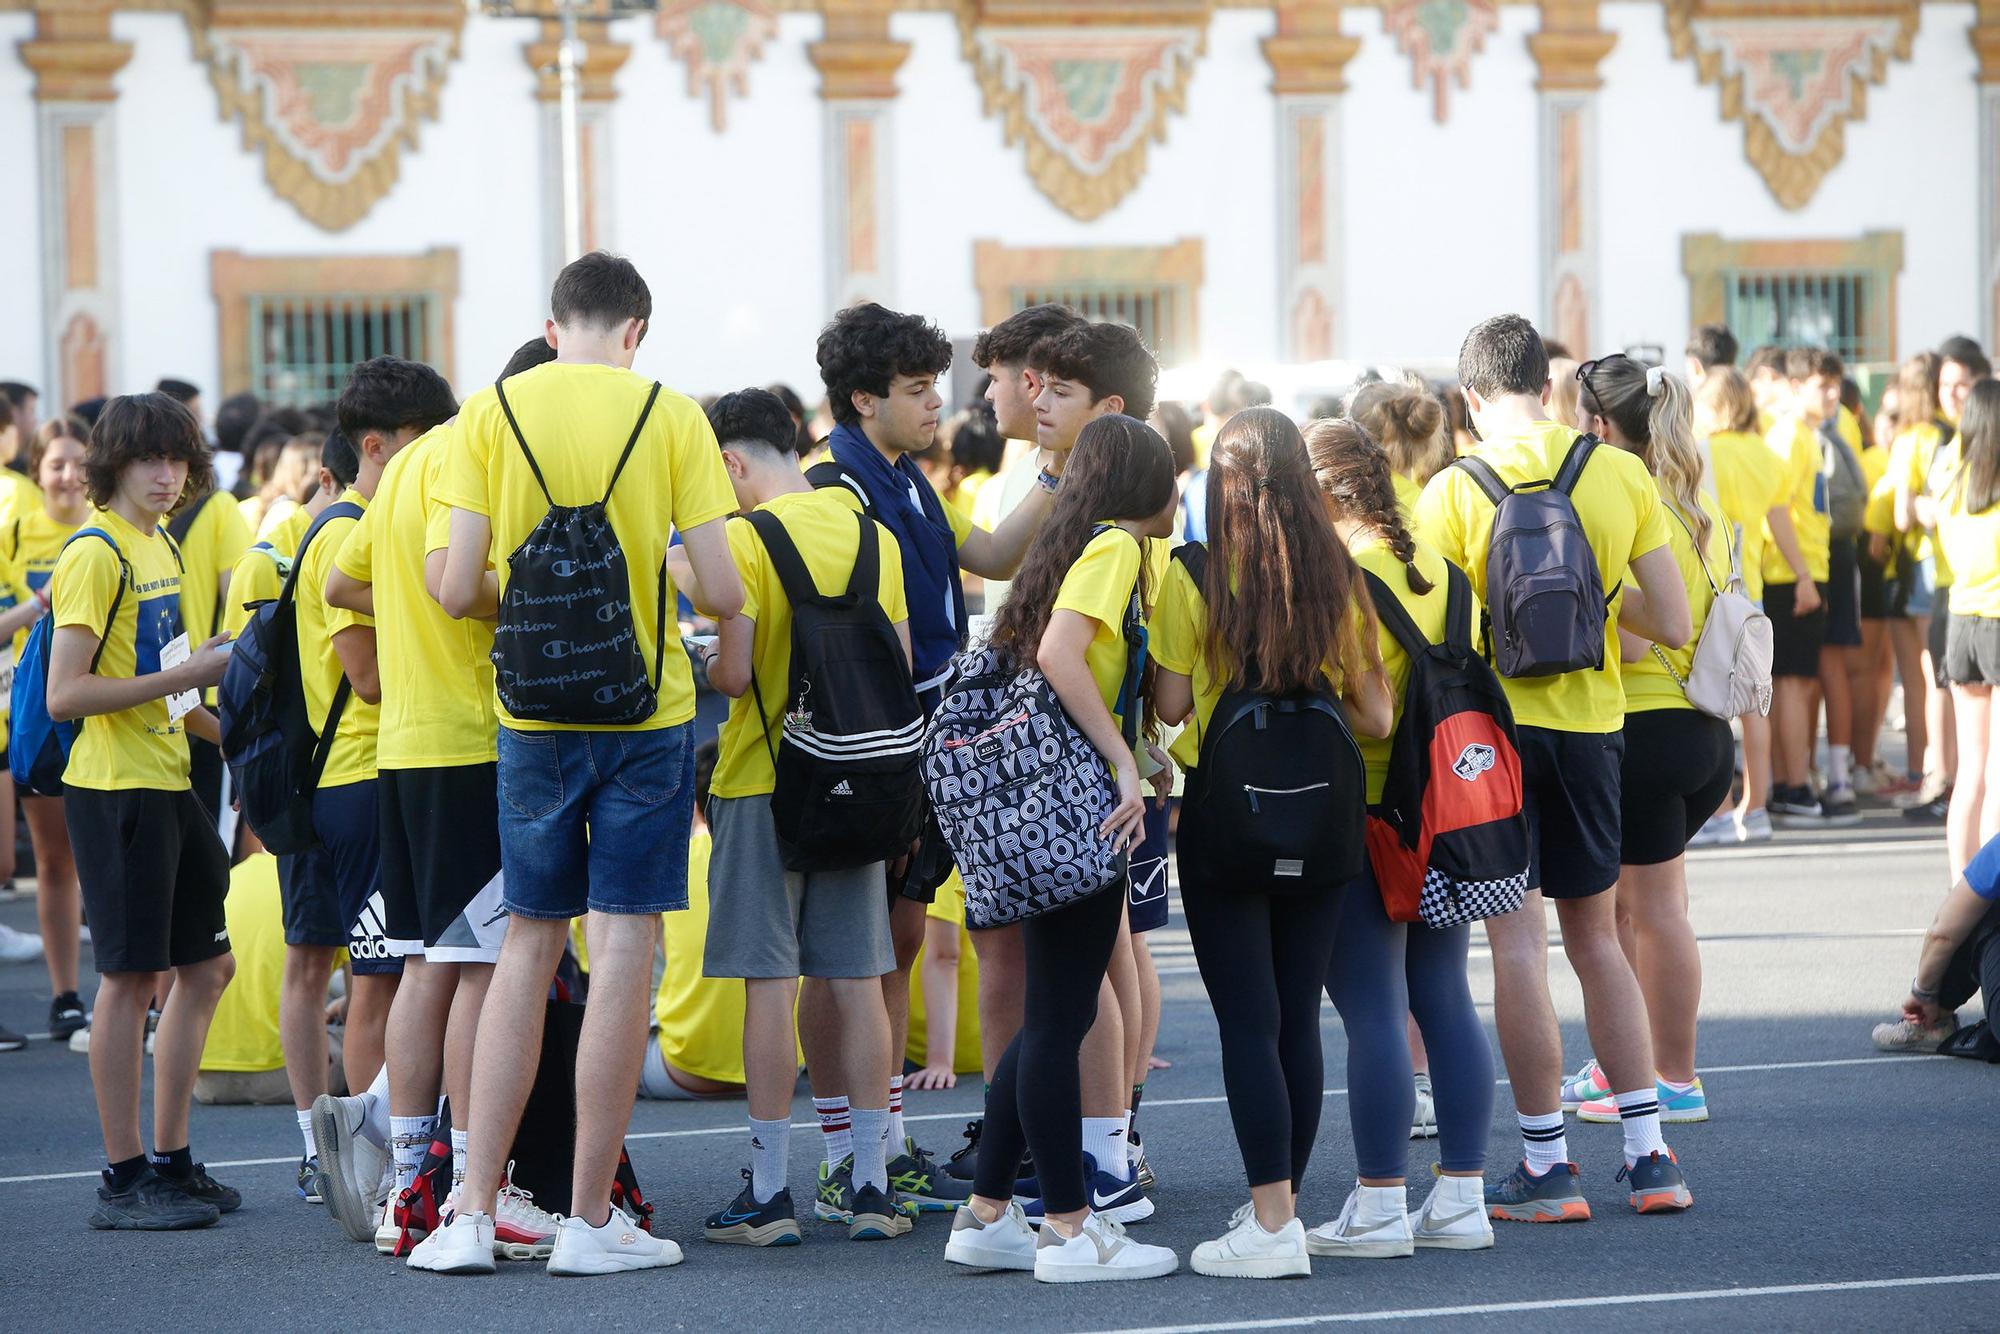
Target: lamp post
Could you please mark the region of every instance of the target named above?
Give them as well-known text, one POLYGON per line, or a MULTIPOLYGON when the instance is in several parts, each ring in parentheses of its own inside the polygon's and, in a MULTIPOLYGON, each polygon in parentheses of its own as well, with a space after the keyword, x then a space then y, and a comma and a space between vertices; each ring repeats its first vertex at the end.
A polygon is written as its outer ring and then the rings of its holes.
POLYGON ((583 187, 581 162, 580 83, 587 50, 577 22, 581 13, 608 20, 657 9, 659 0, 467 0, 468 13, 501 17, 557 18, 560 25, 555 67, 559 91, 558 116, 561 164, 562 261, 566 263, 579 257, 583 248, 583 187))

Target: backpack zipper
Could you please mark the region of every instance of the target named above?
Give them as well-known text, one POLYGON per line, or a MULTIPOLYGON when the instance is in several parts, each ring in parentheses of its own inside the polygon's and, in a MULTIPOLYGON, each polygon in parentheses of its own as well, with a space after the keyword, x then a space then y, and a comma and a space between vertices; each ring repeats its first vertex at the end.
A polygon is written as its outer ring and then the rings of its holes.
POLYGON ((1288 789, 1277 789, 1263 788, 1245 784, 1243 788, 1252 814, 1261 814, 1258 798, 1259 794, 1267 796, 1289 796, 1330 788, 1330 782, 1321 782, 1288 789))

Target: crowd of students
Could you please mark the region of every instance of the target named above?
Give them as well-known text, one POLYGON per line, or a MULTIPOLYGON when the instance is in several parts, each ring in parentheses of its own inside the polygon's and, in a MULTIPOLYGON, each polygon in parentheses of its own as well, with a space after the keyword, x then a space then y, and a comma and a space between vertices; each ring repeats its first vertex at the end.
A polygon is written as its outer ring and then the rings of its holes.
MULTIPOLYGON (((1199 416, 1156 400, 1157 365, 1136 333, 1047 304, 1012 314, 977 340, 985 403, 944 420, 950 341, 924 318, 863 304, 836 315, 817 342, 831 432, 820 442, 796 399, 750 388, 701 404, 634 372, 652 297, 630 262, 597 253, 563 269, 544 332, 463 403, 432 369, 386 357, 355 367, 329 423, 262 419, 231 400, 228 450, 210 451, 188 385, 112 399, 36 426, 32 398, 14 392, 0 527, 0 634, 49 618, 46 712, 79 728, 58 797, 27 797, 56 1037, 86 1034, 106 1157, 93 1228, 204 1227, 241 1203, 191 1155, 187 1112, 199 1073, 247 1068, 201 1055, 253 912, 282 914, 283 967, 261 960, 303 1146, 296 1186, 354 1238, 435 1273, 489 1273, 506 1257, 581 1276, 678 1264, 680 1247, 643 1224, 620 1157, 634 1096, 747 1098, 744 1186, 701 1226, 713 1243, 796 1245, 789 1110, 803 1063, 823 1134, 810 1212, 866 1241, 907 1236, 920 1212, 951 1212, 946 1261, 1062 1282, 1164 1276, 1180 1257, 1129 1236, 1159 1190, 1135 1130, 1160 1009, 1145 933, 1166 922, 1168 849, 1217 1033, 1249 1200, 1190 1263, 1203 1275, 1306 1275, 1311 1255, 1366 1258, 1493 1245, 1492 1221, 1586 1221, 1593 1207, 1563 1116, 1621 1126, 1617 1195, 1639 1213, 1687 1210, 1694 1195, 1661 1126, 1709 1118, 1695 1057, 1701 964, 1688 918, 1684 848, 1854 820, 1856 798, 1906 794, 1908 816, 1946 820, 1955 881, 1888 1047, 1938 1046, 1955 1004, 2000 971, 1991 840, 2000 827, 1990 691, 2000 664, 2000 382, 1963 339, 1910 360, 1872 421, 1830 352, 1760 349, 1742 373, 1727 329, 1699 329, 1683 376, 1618 354, 1574 364, 1516 315, 1485 320, 1464 337, 1453 388, 1378 376, 1300 426, 1240 376, 1221 381, 1199 416), (1094 830, 1129 868, 1059 908, 971 932, 985 1112, 952 1162, 938 1162, 902 1124, 913 966, 921 950, 955 961, 968 894, 935 821, 901 855, 825 869, 786 841, 781 754, 823 708, 796 672, 801 612, 844 598, 893 635, 893 673, 921 719, 944 705, 969 642, 1041 678, 1111 777, 1094 830), (1213 775, 1245 699, 1320 700, 1357 743, 1348 819, 1383 810, 1421 640, 1450 641, 1459 588, 1478 604, 1503 693, 1507 756, 1468 745, 1467 782, 1498 763, 1517 782, 1526 861, 1502 907, 1430 926, 1390 907, 1370 856, 1346 883, 1249 892, 1213 775), (215 698, 233 643, 272 602, 290 606, 314 758, 306 848, 274 860, 228 815, 215 698), (1577 662, 1521 667, 1501 507, 1524 494, 1559 492, 1578 542, 1569 555, 1601 597, 1577 662), (551 1214, 513 1177, 553 982, 587 967, 566 1208, 551 1214), (1695 699, 1696 654, 1722 597, 1744 592, 1769 617, 1771 692, 1734 722, 1695 699), (1346 1028, 1355 1180, 1338 1215, 1308 1232, 1297 1212, 1322 1113, 1321 994, 1346 1028), (1483 918, 1495 965, 1495 1022, 1519 1121, 1522 1157, 1487 1181, 1493 1062, 1466 978, 1472 920, 1483 918), (1593 1059, 1567 1077, 1549 985, 1544 899, 1582 988, 1593 1059), (1412 1133, 1441 1139, 1440 1177, 1413 1213, 1405 1184, 1412 1133), (1885 764, 1877 745, 1892 680, 1902 691, 1909 765, 1885 764), (329 1081, 327 986, 346 952, 341 1081, 329 1081), (87 915, 100 987, 88 1016, 77 987, 77 924, 87 915), (730 701, 714 742, 697 736, 697 679, 730 701), (141 1139, 140 1075, 153 1050, 152 1152, 141 1139), (214 460, 250 459, 228 504, 214 460), (426 1195, 427 1155, 444 1159, 448 1196, 426 1195)), ((948 1054, 955 989, 918 984, 948 1054)))

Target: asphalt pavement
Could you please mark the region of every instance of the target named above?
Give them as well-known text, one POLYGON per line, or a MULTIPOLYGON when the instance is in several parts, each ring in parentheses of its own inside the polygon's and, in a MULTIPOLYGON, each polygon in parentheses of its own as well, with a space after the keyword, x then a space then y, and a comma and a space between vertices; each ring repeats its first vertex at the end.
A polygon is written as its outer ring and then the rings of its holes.
MULTIPOLYGON (((1133 1232, 1181 1252, 1183 1272, 1165 1281, 1050 1288, 1022 1274, 963 1275, 942 1260, 948 1218, 928 1214, 907 1239, 865 1245, 808 1222, 805 1246, 770 1252, 703 1243, 698 1219, 734 1196, 744 1155, 741 1103, 638 1105, 629 1147, 664 1230, 688 1251, 679 1268, 597 1281, 553 1282, 538 1265, 506 1265, 490 1280, 419 1275, 344 1240, 321 1208, 294 1198, 297 1134, 287 1108, 195 1108, 194 1149, 246 1202, 216 1229, 188 1234, 98 1234, 84 1226, 100 1156, 85 1058, 43 1040, 0 1058, 0 1223, 15 1240, 0 1280, 0 1330, 69 1331, 138 1324, 208 1328, 533 1328, 1198 1330, 1422 1320, 1452 1328, 1700 1327, 1765 1330, 2000 1329, 2000 1247, 1988 1223, 2000 1191, 2000 1069, 1942 1058, 1878 1056, 1867 1033, 1902 998, 1946 873, 1940 830, 1911 830, 1889 812, 1874 812, 1862 827, 1691 855, 1690 884, 1706 977, 1700 1059, 1714 1120, 1669 1130, 1697 1200, 1687 1215, 1638 1218, 1622 1205, 1617 1128, 1572 1124, 1570 1142, 1597 1218, 1584 1226, 1501 1225, 1495 1249, 1388 1261, 1316 1260, 1310 1281, 1254 1282, 1202 1279, 1185 1268, 1193 1245, 1220 1233, 1245 1191, 1222 1091, 1215 1026, 1178 916, 1156 940, 1166 999, 1159 1051, 1174 1067, 1152 1076, 1140 1123, 1159 1180, 1157 1217, 1133 1232)), ((1345 1088, 1371 1073, 1348 1069, 1340 1024, 1326 1009, 1326 1116, 1300 1208, 1310 1226, 1337 1213, 1354 1172, 1345 1088)), ((951 1091, 908 1096, 913 1132, 942 1156, 979 1108, 976 1078, 951 1091)), ((0 1021, 39 1031, 47 981, 37 964, 0 966, 0 1021)), ((1577 987, 1552 940, 1551 969, 1570 1068, 1588 1054, 1577 987)), ((793 1182, 802 1199, 819 1148, 804 1087, 794 1107, 793 1182)), ((1519 1151, 1505 1088, 1496 1105, 1489 1165, 1503 1171, 1519 1151)), ((1428 1186, 1437 1149, 1421 1141, 1411 1147, 1412 1204, 1428 1186)), ((1491 966, 1475 934, 1473 994, 1491 997, 1491 966)), ((33 901, 0 903, 0 921, 32 931, 33 901)))

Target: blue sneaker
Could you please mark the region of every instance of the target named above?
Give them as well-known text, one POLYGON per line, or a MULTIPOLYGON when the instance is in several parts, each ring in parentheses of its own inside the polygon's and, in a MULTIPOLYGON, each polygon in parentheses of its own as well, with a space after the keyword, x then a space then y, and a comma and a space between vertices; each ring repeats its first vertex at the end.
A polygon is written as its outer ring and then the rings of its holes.
POLYGON ((1560 1164, 1539 1176, 1530 1173, 1525 1162, 1519 1162, 1506 1177, 1485 1186, 1485 1200, 1489 1216, 1495 1220, 1543 1223, 1581 1222, 1591 1220, 1591 1210, 1580 1189, 1580 1170, 1575 1164, 1560 1164))
MULTIPOLYGON (((1677 1091, 1662 1081, 1656 1082, 1656 1094, 1662 1123, 1694 1123, 1709 1120, 1704 1089, 1698 1077, 1687 1090, 1677 1091)), ((1622 1120, 1614 1097, 1609 1094, 1582 1104, 1576 1111, 1579 1121, 1604 1124, 1615 1124, 1622 1120)))
MULTIPOLYGON (((1155 1205, 1145 1194, 1136 1177, 1121 1178, 1099 1169, 1093 1155, 1085 1153, 1083 1157, 1086 1178, 1090 1187, 1089 1205, 1093 1212, 1119 1224, 1143 1221, 1154 1215, 1155 1205)), ((1043 1204, 1040 1198, 1025 1201, 1017 1191, 1016 1199, 1022 1203, 1023 1210, 1031 1226, 1040 1227, 1044 1220, 1043 1204)))
POLYGON ((1610 1097, 1614 1093, 1594 1057, 1575 1073, 1562 1082, 1560 1093, 1561 1109, 1567 1112, 1574 1112, 1587 1102, 1610 1097))
POLYGON ((704 1222, 704 1237, 711 1242, 757 1246, 788 1246, 801 1244, 802 1237, 788 1189, 782 1189, 768 1201, 760 1203, 755 1198, 750 1169, 741 1170, 745 1184, 736 1199, 724 1210, 707 1217, 704 1222))
POLYGON ((1654 1151, 1644 1160, 1631 1167, 1620 1169, 1616 1179, 1627 1182, 1630 1190, 1629 1204, 1638 1213, 1678 1211, 1690 1208, 1694 1201, 1677 1161, 1671 1152, 1654 1151))
POLYGON ((296 1184, 298 1197, 303 1201, 311 1203, 321 1203, 323 1198, 320 1186, 320 1168, 318 1156, 300 1159, 296 1184))

